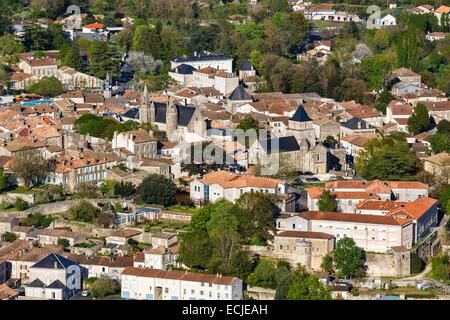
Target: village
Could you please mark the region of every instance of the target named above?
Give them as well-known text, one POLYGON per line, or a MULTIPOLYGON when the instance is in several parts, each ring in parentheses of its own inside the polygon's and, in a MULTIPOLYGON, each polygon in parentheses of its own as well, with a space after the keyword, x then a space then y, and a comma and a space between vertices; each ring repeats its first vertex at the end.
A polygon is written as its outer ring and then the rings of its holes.
MULTIPOLYGON (((219 40, 219 48, 180 50, 174 30, 154 22, 146 24, 134 15, 81 14, 69 10, 59 18, 12 19, 10 31, 0 31, 0 220, 0 300, 80 300, 105 299, 162 300, 270 300, 339 299, 362 300, 448 299, 450 294, 450 226, 448 219, 450 212, 450 6, 399 6, 390 3, 371 24, 365 8, 349 11, 342 5, 288 1, 260 30, 251 10, 267 4, 252 0, 245 4, 250 16, 230 14, 224 28, 232 40, 240 31, 262 47, 239 49, 238 55, 219 40), (292 37, 302 29, 302 37, 287 45, 270 38, 269 29, 284 23, 281 13, 293 21, 292 37), (392 50, 391 34, 404 33, 404 39, 392 50), (54 44, 38 46, 46 31, 54 44), (420 41, 410 38, 409 32, 420 34, 420 41), (360 35, 351 37, 353 27, 360 35)), ((211 9, 206 2, 194 2, 200 17, 211 9)), ((223 10, 244 4, 220 2, 223 10)))

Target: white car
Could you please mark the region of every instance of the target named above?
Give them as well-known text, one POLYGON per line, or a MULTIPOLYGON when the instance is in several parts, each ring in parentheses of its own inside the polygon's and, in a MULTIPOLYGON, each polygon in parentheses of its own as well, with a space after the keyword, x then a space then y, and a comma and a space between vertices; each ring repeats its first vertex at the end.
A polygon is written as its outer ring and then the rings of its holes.
POLYGON ((83 292, 82 290, 82 295, 83 297, 87 297, 91 294, 87 291, 85 290, 83 292))

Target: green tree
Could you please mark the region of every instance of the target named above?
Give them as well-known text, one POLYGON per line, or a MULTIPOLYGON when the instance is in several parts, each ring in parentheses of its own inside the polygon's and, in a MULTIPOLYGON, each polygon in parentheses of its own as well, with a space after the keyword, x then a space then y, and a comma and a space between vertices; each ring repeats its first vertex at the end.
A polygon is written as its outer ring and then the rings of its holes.
POLYGON ((417 274, 421 272, 424 269, 425 265, 424 261, 415 253, 412 253, 411 256, 411 273, 413 274, 417 274))
POLYGON ((1 167, 0 170, 0 192, 1 192, 8 188, 8 177, 5 172, 3 167, 1 167))
POLYGON ((264 259, 261 259, 258 264, 254 271, 249 275, 247 279, 247 283, 252 286, 275 289, 276 287, 276 268, 272 262, 264 259))
POLYGON ((450 121, 448 121, 445 119, 442 120, 438 122, 437 127, 438 133, 443 134, 445 134, 450 135, 450 121))
POLYGON ((119 293, 120 291, 120 284, 115 280, 113 280, 109 278, 105 275, 101 275, 92 285, 91 287, 91 291, 94 298, 102 298, 119 293))
POLYGON ((152 174, 144 179, 141 184, 139 188, 139 192, 141 199, 145 202, 149 204, 158 204, 166 206, 169 206, 175 203, 175 198, 177 191, 176 185, 169 179, 162 175, 152 174))
POLYGON ((25 210, 29 207, 27 202, 21 198, 19 197, 15 199, 14 206, 16 210, 21 211, 25 210))
POLYGON ((2 234, 2 240, 6 242, 12 242, 18 239, 17 238, 17 237, 15 233, 10 232, 6 232, 2 234))
POLYGON ((90 53, 89 74, 101 79, 105 79, 107 74, 113 77, 117 76, 119 73, 120 61, 119 57, 119 53, 116 48, 116 47, 109 43, 101 41, 93 41, 90 47, 90 53))
POLYGON ((83 200, 77 205, 73 206, 69 208, 69 212, 74 220, 85 222, 93 223, 96 220, 100 213, 100 210, 96 207, 90 203, 84 200, 83 200))
POLYGON ((321 267, 322 270, 331 274, 335 273, 334 272, 333 265, 333 258, 331 254, 328 254, 324 256, 322 260, 321 267))
POLYGON ((414 113, 413 114, 408 120, 408 131, 415 135, 428 130, 430 124, 430 120, 428 111, 426 107, 426 106, 421 103, 418 103, 414 109, 414 113))
POLYGON ((70 243, 68 239, 63 238, 59 238, 57 242, 57 244, 63 247, 64 248, 68 248, 70 245, 70 243))
POLYGON ((376 30, 373 40, 373 42, 377 49, 382 50, 388 47, 389 45, 389 37, 385 29, 380 29, 376 30))
POLYGON ((142 25, 137 27, 134 33, 132 44, 132 48, 134 51, 143 52, 151 55, 156 59, 162 58, 163 52, 162 44, 160 35, 158 34, 157 29, 151 26, 146 25, 142 25))
POLYGON ((430 273, 432 278, 432 279, 440 281, 449 281, 450 279, 450 264, 448 255, 445 254, 431 258, 431 264, 432 268, 430 273))
POLYGON ((24 51, 24 49, 25 49, 23 45, 13 34, 7 33, 0 37, 0 54, 8 56, 12 56, 24 51))
POLYGON ((380 139, 373 139, 368 142, 365 147, 360 153, 356 162, 356 167, 357 173, 365 179, 370 180, 376 179, 385 180, 402 180, 416 175, 421 168, 421 164, 415 153, 411 150, 403 134, 384 136, 380 139))
POLYGON ((25 186, 28 188, 32 187, 32 186, 41 184, 45 181, 48 176, 49 172, 49 165, 48 161, 42 158, 38 157, 32 157, 27 159, 23 158, 14 158, 12 171, 14 172, 14 176, 20 180, 22 180, 25 186))
POLYGON ((213 237, 215 233, 225 230, 229 230, 236 231, 238 230, 238 221, 236 217, 232 213, 233 204, 226 200, 221 200, 215 203, 214 210, 211 212, 209 221, 206 224, 207 229, 209 234, 213 237))
POLYGON ((450 136, 449 134, 441 133, 436 133, 429 138, 429 142, 430 142, 433 153, 437 154, 443 152, 445 152, 450 153, 450 136))
POLYGON ((64 59, 64 65, 67 66, 71 67, 78 71, 83 71, 83 60, 80 52, 80 48, 77 41, 74 41, 70 47, 64 59))
POLYGON ((210 240, 208 235, 206 231, 198 231, 194 232, 188 232, 182 236, 182 240, 180 244, 179 261, 191 268, 206 269, 210 258, 212 254, 212 248, 210 240))
POLYGON ((275 219, 276 209, 274 205, 266 194, 257 192, 258 193, 244 193, 236 202, 232 209, 233 215, 235 215, 238 221, 238 231, 245 240, 254 237, 262 241, 266 241, 270 239, 275 228, 275 219))
POLYGON ((332 212, 336 212, 337 210, 337 205, 335 199, 329 190, 324 190, 326 191, 323 191, 319 198, 318 203, 318 207, 320 211, 332 212))
POLYGON ((339 275, 346 278, 351 278, 362 275, 364 271, 364 257, 362 249, 358 247, 353 239, 348 237, 345 237, 338 240, 335 248, 332 253, 332 257, 335 267, 338 271, 339 275))
MULTIPOLYGON (((439 205, 443 208, 447 208, 449 203, 450 203, 450 186, 447 186, 440 195, 439 198, 439 205)), ((447 213, 450 213, 450 211, 447 211, 447 213)))
POLYGON ((48 77, 46 76, 37 82, 32 84, 28 87, 28 91, 35 94, 47 97, 54 97, 61 94, 65 91, 63 85, 56 77, 52 76, 48 77))
POLYGON ((305 271, 303 267, 299 266, 295 272, 296 278, 292 285, 290 287, 287 294, 287 300, 331 300, 331 293, 329 288, 322 283, 317 278, 312 276, 305 271))

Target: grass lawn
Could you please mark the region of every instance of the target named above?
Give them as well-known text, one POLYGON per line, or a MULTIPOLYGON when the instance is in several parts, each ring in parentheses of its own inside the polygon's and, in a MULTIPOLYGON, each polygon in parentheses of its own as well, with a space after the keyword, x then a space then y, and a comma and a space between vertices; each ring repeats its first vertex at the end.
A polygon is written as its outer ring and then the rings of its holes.
POLYGON ((394 288, 390 290, 372 289, 365 292, 360 291, 361 294, 375 295, 378 294, 395 296, 404 295, 407 297, 416 298, 431 298, 436 296, 436 293, 432 290, 421 290, 414 287, 397 287, 399 288, 394 288))
POLYGON ((30 189, 22 186, 20 186, 13 189, 6 191, 7 192, 22 194, 35 194, 39 193, 42 189, 34 188, 30 189))
POLYGON ((196 207, 192 207, 183 205, 176 204, 178 205, 173 205, 166 208, 166 210, 170 211, 174 211, 186 213, 193 214, 196 212, 197 208, 196 207))
POLYGON ((189 231, 191 228, 190 224, 181 222, 160 220, 160 221, 150 223, 150 224, 145 225, 141 225, 145 230, 147 232, 153 232, 151 233, 161 232, 162 230, 169 231, 189 231))
POLYGON ((300 183, 302 184, 298 185, 299 188, 304 189, 312 187, 324 187, 325 185, 325 183, 323 182, 306 182, 304 183, 300 183))

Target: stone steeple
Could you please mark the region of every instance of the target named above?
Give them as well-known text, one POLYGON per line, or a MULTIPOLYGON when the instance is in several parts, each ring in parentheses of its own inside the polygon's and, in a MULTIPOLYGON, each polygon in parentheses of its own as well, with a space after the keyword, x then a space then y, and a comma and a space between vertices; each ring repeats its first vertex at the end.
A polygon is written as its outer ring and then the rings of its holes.
POLYGON ((153 123, 155 120, 155 107, 149 96, 147 86, 145 83, 143 92, 141 95, 141 104, 139 112, 139 121, 142 123, 153 123))

